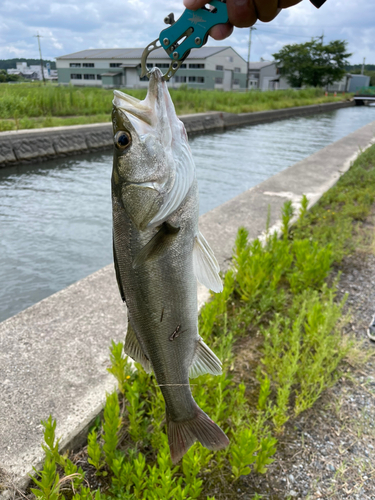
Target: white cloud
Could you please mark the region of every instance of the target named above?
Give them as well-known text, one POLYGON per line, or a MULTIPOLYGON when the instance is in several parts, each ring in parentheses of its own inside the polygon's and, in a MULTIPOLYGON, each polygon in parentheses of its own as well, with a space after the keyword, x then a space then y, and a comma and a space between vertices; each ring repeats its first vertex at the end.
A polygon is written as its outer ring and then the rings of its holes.
MULTIPOLYGON (((159 32, 165 27, 163 20, 166 14, 174 12, 177 19, 183 10, 182 0, 147 1, 141 0, 108 0, 104 2, 96 0, 77 2, 73 0, 60 1, 36 0, 32 2, 17 2, 6 0, 0 3, 0 57, 39 57, 37 41, 33 36, 38 32, 43 36, 41 40, 43 57, 50 59, 66 54, 93 47, 144 47, 158 36, 159 32)), ((375 63, 374 43, 375 35, 375 3, 368 0, 358 0, 354 3, 337 0, 327 0, 321 9, 315 9, 309 1, 305 0, 296 6, 284 11, 271 23, 257 23, 252 39, 251 60, 268 59, 286 43, 301 43, 324 33, 325 42, 336 39, 346 39, 348 43, 348 51, 353 53, 351 62, 360 63, 365 56, 368 63, 375 63)), ((231 45, 238 53, 247 59, 248 41, 248 29, 235 29, 233 35, 227 40, 220 42, 210 40, 209 45, 231 45)))

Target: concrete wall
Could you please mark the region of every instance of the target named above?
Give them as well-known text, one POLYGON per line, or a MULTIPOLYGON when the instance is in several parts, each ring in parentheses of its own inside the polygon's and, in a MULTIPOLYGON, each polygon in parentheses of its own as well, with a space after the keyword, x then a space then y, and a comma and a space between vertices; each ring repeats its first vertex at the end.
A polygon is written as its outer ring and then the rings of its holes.
MULTIPOLYGON (((62 127, 4 132, 0 133, 0 168, 24 163, 39 162, 53 158, 88 152, 112 147, 112 123, 62 127)), ((205 132, 210 132, 240 126, 255 124, 288 118, 330 111, 345 107, 353 106, 354 102, 342 102, 290 108, 253 113, 234 114, 215 112, 181 116, 189 135, 205 132)))

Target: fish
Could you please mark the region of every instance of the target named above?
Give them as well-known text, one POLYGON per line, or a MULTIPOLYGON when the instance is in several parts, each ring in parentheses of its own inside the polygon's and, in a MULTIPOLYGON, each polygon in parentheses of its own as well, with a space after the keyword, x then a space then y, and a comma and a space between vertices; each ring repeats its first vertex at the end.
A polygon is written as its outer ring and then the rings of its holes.
POLYGON ((205 373, 221 375, 221 362, 198 334, 197 280, 214 292, 221 292, 223 287, 219 272, 219 266, 212 250, 198 228, 199 204, 195 165, 184 125, 178 118, 161 71, 155 67, 150 73, 149 87, 145 100, 140 100, 117 90, 114 91, 112 119, 114 144, 114 155, 112 177, 113 239, 114 265, 119 292, 128 309, 128 324, 123 351, 143 367, 149 373, 153 372, 165 401, 167 432, 172 462, 176 464, 197 440, 209 450, 220 450, 229 444, 228 436, 199 407, 192 396, 189 380, 205 373))

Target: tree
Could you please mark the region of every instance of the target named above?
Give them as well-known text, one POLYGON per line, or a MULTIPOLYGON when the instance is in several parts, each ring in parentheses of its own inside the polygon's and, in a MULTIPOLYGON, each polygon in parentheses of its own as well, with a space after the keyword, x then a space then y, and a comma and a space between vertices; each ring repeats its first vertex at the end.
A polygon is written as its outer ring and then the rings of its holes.
POLYGON ((8 75, 6 71, 7 70, 0 70, 0 83, 2 83, 12 81, 16 81, 20 80, 20 77, 17 75, 8 75))
POLYGON ((346 52, 347 41, 338 40, 332 41, 326 45, 316 40, 310 40, 312 41, 301 44, 286 45, 278 52, 273 55, 280 70, 280 74, 285 76, 289 84, 293 87, 302 87, 303 85, 317 87, 323 87, 342 79, 346 72, 345 68, 348 64, 347 58, 352 55, 346 52))

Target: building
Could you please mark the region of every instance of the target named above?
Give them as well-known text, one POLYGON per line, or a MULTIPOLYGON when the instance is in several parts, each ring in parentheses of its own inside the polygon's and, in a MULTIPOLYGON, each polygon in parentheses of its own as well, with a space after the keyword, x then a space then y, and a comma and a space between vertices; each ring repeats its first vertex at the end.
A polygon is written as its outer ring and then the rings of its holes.
MULTIPOLYGON (((128 49, 90 49, 59 57, 56 60, 59 84, 66 84, 105 87, 148 88, 148 77, 141 78, 141 57, 143 52, 142 48, 128 49)), ((246 82, 247 62, 231 47, 205 47, 193 50, 176 74, 169 82, 170 86, 177 88, 184 84, 192 88, 233 90, 246 88, 246 82)), ((149 68, 157 66, 165 73, 172 61, 161 47, 150 53, 147 62, 149 68)))
POLYGON ((266 61, 262 59, 260 62, 250 62, 249 67, 249 88, 263 91, 272 90, 284 90, 290 88, 290 87, 286 79, 280 75, 280 71, 275 62, 273 61, 266 61))
MULTIPOLYGON (((7 70, 7 73, 10 74, 21 76, 24 78, 32 80, 43 80, 42 76, 41 65, 32 65, 28 66, 26 62, 16 62, 16 69, 11 68, 7 70)), ((49 80, 56 81, 57 79, 57 70, 50 70, 50 63, 45 63, 47 64, 43 67, 44 77, 45 80, 49 80)))
POLYGON ((362 88, 370 85, 370 76, 363 75, 359 74, 353 74, 347 73, 341 81, 333 83, 333 84, 328 86, 328 91, 347 92, 353 93, 362 88))

